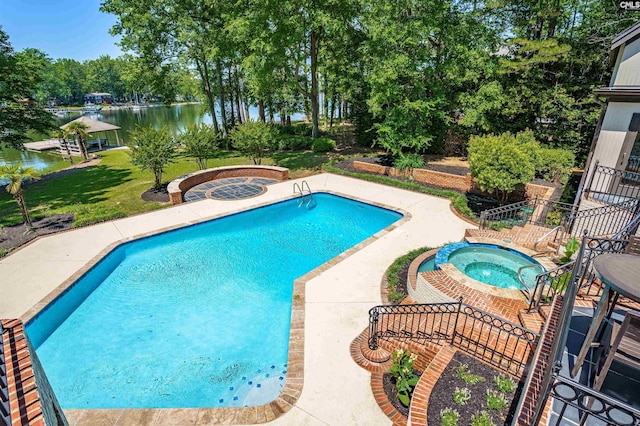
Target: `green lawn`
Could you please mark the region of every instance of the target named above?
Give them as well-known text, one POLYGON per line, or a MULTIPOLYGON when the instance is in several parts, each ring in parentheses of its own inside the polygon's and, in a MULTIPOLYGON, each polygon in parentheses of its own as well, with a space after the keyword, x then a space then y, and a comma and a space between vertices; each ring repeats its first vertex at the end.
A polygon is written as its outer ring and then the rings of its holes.
MULTIPOLYGON (((141 194, 153 185, 153 174, 149 171, 141 171, 130 163, 127 151, 119 150, 101 152, 103 160, 100 164, 80 170, 66 176, 54 177, 27 185, 25 191, 27 204, 34 219, 50 215, 71 212, 75 214, 74 226, 81 226, 167 207, 168 204, 146 202, 141 199, 141 194)), ((266 165, 276 164, 290 169, 290 176, 294 178, 319 172, 327 159, 326 155, 309 152, 279 152, 268 158, 264 158, 262 163, 266 165)), ((2 190, 0 194, 0 227, 21 223, 21 218, 17 205, 11 196, 2 190)), ((194 160, 184 157, 178 157, 176 162, 168 166, 163 177, 164 182, 168 182, 181 175, 198 170, 194 160)), ((208 167, 245 164, 252 164, 251 160, 234 151, 220 151, 216 157, 208 161, 208 167)))

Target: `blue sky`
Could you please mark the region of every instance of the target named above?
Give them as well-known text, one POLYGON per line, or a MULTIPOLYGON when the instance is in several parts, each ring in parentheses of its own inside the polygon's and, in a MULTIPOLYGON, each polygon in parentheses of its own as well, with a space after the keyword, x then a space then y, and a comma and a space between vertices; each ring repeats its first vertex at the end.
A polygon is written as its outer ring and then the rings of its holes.
POLYGON ((9 36, 9 41, 16 52, 28 47, 40 49, 53 59, 64 58, 71 58, 81 61, 89 59, 95 59, 102 55, 119 56, 122 52, 116 44, 118 38, 111 36, 108 31, 116 21, 116 16, 100 12, 100 0, 0 0, 0 24, 2 28, 9 36))

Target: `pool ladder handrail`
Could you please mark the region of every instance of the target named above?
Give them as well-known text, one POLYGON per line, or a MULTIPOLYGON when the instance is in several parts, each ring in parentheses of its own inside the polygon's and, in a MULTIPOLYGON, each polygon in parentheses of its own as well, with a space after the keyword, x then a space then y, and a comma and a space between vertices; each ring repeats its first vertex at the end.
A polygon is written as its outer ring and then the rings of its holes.
POLYGON ((538 263, 533 263, 531 264, 525 265, 519 268, 517 272, 518 279, 521 284, 523 288, 522 291, 525 295, 530 303, 533 296, 531 292, 531 290, 524 280, 522 276, 522 271, 525 269, 536 267, 540 267, 543 271, 544 273, 544 267, 538 263))
POLYGON ((555 227, 549 231, 541 237, 534 243, 533 250, 537 252, 542 253, 542 251, 538 250, 538 244, 542 242, 549 236, 555 232, 557 233, 554 239, 555 242, 558 238, 558 230, 560 235, 558 246, 555 254, 558 255, 560 248, 561 243, 564 237, 565 230, 562 224, 555 227))
POLYGON ((313 195, 308 183, 304 179, 301 183, 295 182, 293 186, 293 190, 294 194, 300 194, 300 199, 298 203, 298 207, 301 207, 303 205, 309 206, 313 200, 313 195), (306 189, 306 194, 305 192, 306 189))

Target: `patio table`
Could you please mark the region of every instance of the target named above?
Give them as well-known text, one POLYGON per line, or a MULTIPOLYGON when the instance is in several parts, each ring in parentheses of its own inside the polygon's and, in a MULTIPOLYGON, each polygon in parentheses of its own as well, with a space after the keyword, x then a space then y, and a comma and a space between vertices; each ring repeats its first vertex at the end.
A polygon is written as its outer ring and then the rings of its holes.
POLYGON ((588 330, 570 376, 575 377, 583 364, 589 350, 593 345, 593 341, 600 326, 605 318, 610 319, 619 296, 621 295, 640 303, 640 255, 630 254, 618 254, 608 253, 597 256, 593 262, 594 269, 604 285, 603 292, 594 313, 593 319, 588 330))

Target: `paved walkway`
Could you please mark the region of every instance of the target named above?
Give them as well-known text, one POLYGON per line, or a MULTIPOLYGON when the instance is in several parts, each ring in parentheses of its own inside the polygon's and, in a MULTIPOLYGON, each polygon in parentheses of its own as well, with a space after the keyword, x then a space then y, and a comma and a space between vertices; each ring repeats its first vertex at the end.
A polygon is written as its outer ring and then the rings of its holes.
MULTIPOLYGON (((321 174, 305 178, 313 191, 329 191, 400 208, 410 213, 411 219, 308 282, 306 290, 304 385, 302 393, 292 410, 272 423, 286 425, 349 425, 353 424, 386 425, 391 423, 378 407, 371 392, 370 375, 352 361, 349 350, 350 343, 368 324, 368 311, 373 305, 380 304, 380 283, 383 273, 394 259, 413 249, 424 246, 434 246, 460 240, 469 224, 456 217, 449 208, 449 200, 438 198, 332 174, 321 174)), ((0 261, 0 318, 20 317, 48 294, 109 245, 118 241, 165 228, 191 224, 216 216, 291 197, 293 184, 296 180, 269 185, 267 192, 258 197, 235 201, 215 201, 210 199, 184 204, 137 216, 108 222, 40 239, 0 261)))

